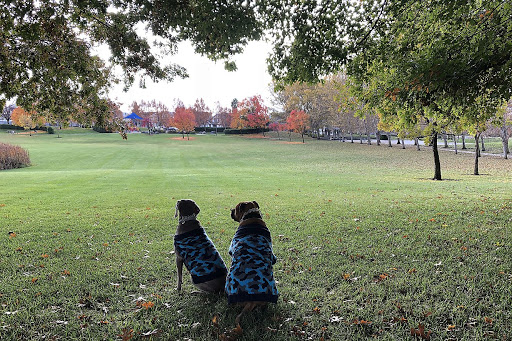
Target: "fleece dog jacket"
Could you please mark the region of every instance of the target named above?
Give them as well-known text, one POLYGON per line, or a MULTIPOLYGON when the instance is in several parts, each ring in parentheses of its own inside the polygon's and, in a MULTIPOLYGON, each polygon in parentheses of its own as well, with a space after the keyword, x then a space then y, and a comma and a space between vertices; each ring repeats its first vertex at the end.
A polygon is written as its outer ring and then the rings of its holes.
POLYGON ((232 264, 226 280, 226 292, 229 304, 248 301, 260 301, 276 303, 278 298, 278 292, 275 281, 273 277, 273 266, 276 262, 276 258, 272 250, 272 244, 269 230, 264 226, 255 224, 239 227, 232 241, 229 249, 229 253, 232 258, 232 264))
POLYGON ((174 235, 174 244, 177 254, 184 259, 184 263, 187 269, 190 273, 194 284, 203 283, 221 277, 226 276, 227 272, 226 266, 219 253, 212 242, 207 235, 203 228, 199 228, 179 235, 174 235))

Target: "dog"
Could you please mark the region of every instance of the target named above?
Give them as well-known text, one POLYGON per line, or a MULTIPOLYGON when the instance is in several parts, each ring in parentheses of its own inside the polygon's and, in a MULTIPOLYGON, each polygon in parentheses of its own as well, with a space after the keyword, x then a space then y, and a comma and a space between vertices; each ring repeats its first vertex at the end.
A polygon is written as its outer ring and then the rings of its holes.
POLYGON ((200 211, 200 209, 194 201, 189 199, 177 200, 175 217, 179 216, 179 222, 174 239, 174 247, 176 258, 176 263, 178 275, 177 290, 181 292, 183 264, 185 265, 191 276, 193 284, 202 291, 207 292, 222 292, 225 287, 227 268, 222 258, 200 223, 196 218, 200 211))
POLYGON ((241 312, 235 319, 235 324, 239 326, 242 315, 260 306, 266 306, 268 302, 277 303, 279 295, 273 275, 273 266, 277 261, 272 249, 271 234, 262 218, 257 201, 250 202, 240 202, 231 212, 232 219, 240 223, 232 240, 229 251, 232 261, 226 280, 226 292, 228 299, 228 304, 236 304, 244 306, 241 312))

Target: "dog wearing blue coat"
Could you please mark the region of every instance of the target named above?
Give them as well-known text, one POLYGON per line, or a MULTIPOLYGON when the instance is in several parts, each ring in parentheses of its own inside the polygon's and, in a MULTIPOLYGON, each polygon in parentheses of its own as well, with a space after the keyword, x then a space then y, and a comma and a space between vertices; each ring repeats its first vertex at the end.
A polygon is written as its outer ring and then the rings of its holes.
POLYGON ((181 291, 183 263, 191 275, 193 284, 199 289, 206 292, 222 292, 225 287, 227 269, 225 264, 219 253, 196 217, 200 211, 199 207, 193 200, 187 199, 177 201, 175 217, 179 216, 179 222, 174 239, 174 245, 178 275, 177 290, 181 291))
POLYGON ((238 304, 244 307, 235 320, 237 327, 243 314, 252 310, 257 307, 277 302, 279 296, 273 274, 273 266, 276 262, 276 258, 273 252, 271 234, 262 218, 257 201, 239 203, 231 212, 232 219, 240 223, 232 240, 229 251, 232 261, 226 280, 225 290, 228 298, 228 304, 238 304))

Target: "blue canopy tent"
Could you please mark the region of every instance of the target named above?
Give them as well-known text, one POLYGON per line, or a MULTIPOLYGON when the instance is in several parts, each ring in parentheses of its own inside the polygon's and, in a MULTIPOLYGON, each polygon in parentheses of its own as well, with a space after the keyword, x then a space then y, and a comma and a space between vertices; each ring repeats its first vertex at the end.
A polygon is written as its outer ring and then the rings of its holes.
POLYGON ((126 119, 133 119, 142 120, 142 117, 138 116, 137 114, 132 112, 131 114, 123 118, 126 119))
POLYGON ((132 113, 124 117, 124 120, 131 120, 132 124, 136 127, 140 127, 141 123, 141 122, 143 118, 137 115, 136 113, 132 112, 132 113))

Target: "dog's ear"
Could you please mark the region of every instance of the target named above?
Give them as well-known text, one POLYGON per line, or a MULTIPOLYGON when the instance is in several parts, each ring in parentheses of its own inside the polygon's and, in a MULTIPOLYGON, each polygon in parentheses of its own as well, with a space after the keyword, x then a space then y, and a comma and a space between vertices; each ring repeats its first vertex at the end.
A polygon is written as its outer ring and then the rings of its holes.
POLYGON ((192 200, 190 201, 193 203, 194 207, 194 214, 198 215, 200 213, 200 209, 198 205, 192 200))
POLYGON ((252 202, 255 206, 255 207, 259 209, 259 206, 257 202, 256 201, 252 201, 252 202))
POLYGON ((175 216, 174 216, 175 218, 178 217, 179 208, 181 201, 182 200, 178 200, 176 204, 175 211, 175 216))

